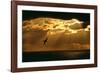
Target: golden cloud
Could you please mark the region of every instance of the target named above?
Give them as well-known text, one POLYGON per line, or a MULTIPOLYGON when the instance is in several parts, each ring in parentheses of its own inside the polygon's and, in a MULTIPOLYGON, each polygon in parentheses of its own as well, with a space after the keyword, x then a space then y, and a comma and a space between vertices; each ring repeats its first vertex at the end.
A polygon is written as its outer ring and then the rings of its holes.
POLYGON ((55 50, 70 50, 77 49, 75 50, 79 49, 81 50, 84 49, 89 49, 90 47, 90 25, 86 25, 88 26, 85 28, 82 27, 83 22, 76 19, 66 20, 60 19, 41 17, 40 18, 30 19, 32 20, 27 20, 23 21, 23 45, 24 51, 47 51, 52 50, 50 51, 55 50), (43 44, 43 40, 45 40, 45 38, 48 38, 48 40, 44 48, 43 44))

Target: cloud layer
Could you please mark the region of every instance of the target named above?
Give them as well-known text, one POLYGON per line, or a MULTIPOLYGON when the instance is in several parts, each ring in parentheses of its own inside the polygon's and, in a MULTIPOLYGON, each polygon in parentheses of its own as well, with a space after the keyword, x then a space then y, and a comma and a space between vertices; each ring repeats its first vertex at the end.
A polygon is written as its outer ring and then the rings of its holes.
POLYGON ((62 50, 80 50, 89 49, 90 47, 90 25, 87 25, 86 29, 85 27, 84 29, 82 25, 84 22, 78 20, 74 18, 74 19, 69 20, 65 20, 52 18, 40 17, 41 18, 37 18, 29 20, 23 21, 23 47, 24 51, 47 51, 62 50), (43 39, 44 41, 47 37, 48 39, 45 45, 43 45, 43 39))

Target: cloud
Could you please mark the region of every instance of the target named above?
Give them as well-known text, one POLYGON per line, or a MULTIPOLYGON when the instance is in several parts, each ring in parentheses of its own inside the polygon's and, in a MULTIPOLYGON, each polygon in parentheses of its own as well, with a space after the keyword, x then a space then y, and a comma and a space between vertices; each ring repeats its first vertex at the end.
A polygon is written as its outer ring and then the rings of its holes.
POLYGON ((90 25, 86 25, 88 26, 85 28, 82 27, 83 23, 82 25, 83 22, 76 19, 66 20, 60 19, 41 17, 39 18, 37 18, 29 20, 23 21, 23 45, 24 51, 47 51, 52 50, 50 51, 55 50, 70 50, 77 49, 75 50, 79 49, 81 50, 85 49, 89 49, 90 47, 90 25), (48 38, 47 42, 44 48, 43 44, 43 39, 44 41, 46 37, 48 38))

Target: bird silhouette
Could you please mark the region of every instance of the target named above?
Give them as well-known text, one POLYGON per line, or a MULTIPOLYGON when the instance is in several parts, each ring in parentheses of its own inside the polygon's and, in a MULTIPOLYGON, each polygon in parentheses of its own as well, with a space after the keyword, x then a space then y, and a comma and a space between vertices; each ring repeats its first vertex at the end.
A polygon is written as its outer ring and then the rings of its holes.
POLYGON ((48 40, 48 37, 46 37, 44 41, 43 39, 43 45, 47 45, 46 44, 48 40))

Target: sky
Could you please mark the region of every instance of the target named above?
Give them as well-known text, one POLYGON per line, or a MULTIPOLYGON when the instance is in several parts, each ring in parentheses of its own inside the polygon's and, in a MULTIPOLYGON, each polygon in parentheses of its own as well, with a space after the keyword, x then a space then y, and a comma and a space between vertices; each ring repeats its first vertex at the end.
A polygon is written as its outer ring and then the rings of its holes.
POLYGON ((55 12, 51 12, 35 11, 23 11, 23 50, 28 52, 33 51, 54 51, 59 50, 57 51, 62 50, 79 50, 90 49, 90 23, 89 25, 90 20, 90 16, 89 14, 79 13, 71 13, 55 12), (44 45, 44 40, 46 40, 46 42, 44 45))

